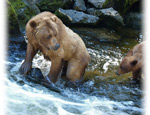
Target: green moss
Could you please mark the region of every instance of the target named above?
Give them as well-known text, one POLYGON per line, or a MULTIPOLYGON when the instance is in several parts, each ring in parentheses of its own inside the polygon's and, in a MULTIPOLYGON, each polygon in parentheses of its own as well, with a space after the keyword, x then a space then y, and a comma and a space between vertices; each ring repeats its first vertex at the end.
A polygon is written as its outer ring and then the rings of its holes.
POLYGON ((115 74, 115 73, 111 71, 107 71, 106 73, 101 73, 97 70, 93 70, 95 71, 89 71, 85 72, 84 77, 84 81, 94 80, 95 82, 95 84, 105 82, 112 84, 121 83, 125 83, 123 82, 130 81, 128 80, 132 77, 132 73, 131 72, 129 73, 124 74, 119 76, 115 74))
POLYGON ((63 8, 64 4, 63 0, 44 0, 39 2, 35 5, 37 5, 39 7, 40 11, 49 11, 54 12, 59 8, 63 8))
POLYGON ((34 11, 33 11, 27 6, 26 6, 22 0, 9 0, 12 7, 13 8, 18 20, 19 26, 21 31, 24 31, 25 30, 25 26, 27 22, 31 17, 35 15, 34 11))
POLYGON ((8 21, 8 30, 9 34, 13 35, 18 34, 20 34, 19 26, 17 16, 13 7, 11 6, 10 2, 7 1, 8 15, 7 13, 8 21))
POLYGON ((97 70, 93 70, 95 71, 89 71, 85 72, 84 77, 84 81, 86 81, 91 80, 95 78, 95 76, 100 76, 100 72, 97 70))

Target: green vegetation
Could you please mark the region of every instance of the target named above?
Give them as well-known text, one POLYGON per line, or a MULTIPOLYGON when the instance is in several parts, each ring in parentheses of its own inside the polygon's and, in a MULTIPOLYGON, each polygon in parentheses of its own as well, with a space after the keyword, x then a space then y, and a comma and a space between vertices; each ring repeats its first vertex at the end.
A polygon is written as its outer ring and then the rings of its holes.
POLYGON ((8 13, 7 18, 8 16, 8 27, 9 25, 8 30, 9 34, 20 34, 17 32, 21 31, 19 29, 18 18, 17 20, 17 15, 14 9, 10 3, 10 2, 7 1, 8 13))

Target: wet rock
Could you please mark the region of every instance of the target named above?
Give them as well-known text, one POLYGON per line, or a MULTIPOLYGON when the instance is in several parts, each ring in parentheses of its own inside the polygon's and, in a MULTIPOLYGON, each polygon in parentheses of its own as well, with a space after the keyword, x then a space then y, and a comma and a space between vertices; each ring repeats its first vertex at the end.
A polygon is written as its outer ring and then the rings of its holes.
POLYGON ((60 8, 54 13, 65 23, 68 24, 69 23, 73 24, 88 25, 94 25, 98 23, 99 19, 99 17, 87 14, 84 13, 80 11, 70 10, 64 10, 60 8))
POLYGON ((96 15, 96 9, 94 8, 89 8, 88 10, 87 8, 87 13, 93 15, 97 16, 96 15))
POLYGON ((99 16, 102 22, 100 23, 107 27, 114 28, 118 27, 119 26, 124 26, 124 24, 122 16, 115 10, 113 8, 99 9, 97 9, 91 8, 87 10, 88 13, 92 15, 99 16))
POLYGON ((126 26, 137 30, 141 29, 143 25, 142 26, 142 21, 143 17, 142 13, 136 13, 130 12, 132 13, 127 14, 124 19, 124 24, 125 22, 126 26))
POLYGON ((55 92, 60 93, 62 92, 61 89, 56 87, 55 84, 51 83, 53 82, 50 83, 45 80, 45 78, 42 73, 40 69, 38 68, 32 68, 31 70, 27 75, 23 75, 24 78, 31 82, 32 81, 34 83, 40 84, 55 92))
POLYGON ((73 8, 73 9, 81 11, 86 11, 86 8, 84 0, 75 0, 75 2, 73 8))
POLYGON ((27 78, 32 81, 36 83, 41 83, 41 82, 44 78, 44 77, 40 69, 38 68, 32 68, 30 72, 26 75, 24 76, 27 78))
POLYGON ((105 3, 106 0, 88 0, 88 3, 92 4, 94 7, 98 8, 102 8, 104 3, 105 3))
POLYGON ((60 88, 56 87, 56 85, 50 81, 47 81, 47 77, 49 80, 49 77, 47 75, 44 80, 41 81, 41 84, 47 88, 55 92, 59 93, 63 92, 60 88))

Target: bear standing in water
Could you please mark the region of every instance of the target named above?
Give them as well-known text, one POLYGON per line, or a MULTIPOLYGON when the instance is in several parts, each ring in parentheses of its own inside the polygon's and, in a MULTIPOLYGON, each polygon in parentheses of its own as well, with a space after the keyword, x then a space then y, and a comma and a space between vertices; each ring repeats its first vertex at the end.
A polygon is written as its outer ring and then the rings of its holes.
POLYGON ((124 57, 120 64, 119 70, 115 73, 118 75, 125 74, 125 73, 132 72, 133 80, 137 80, 141 78, 142 71, 143 65, 143 51, 144 43, 141 43, 137 45, 126 54, 128 55, 124 57))
POLYGON ((64 25, 60 19, 50 12, 44 12, 37 15, 28 21, 28 22, 26 26, 26 33, 28 40, 26 55, 25 60, 21 66, 20 69, 21 73, 26 74, 31 70, 32 66, 32 61, 36 53, 40 50, 46 58, 50 60, 52 63, 50 71, 48 75, 46 78, 48 82, 52 81, 54 83, 56 82, 59 74, 62 70, 63 67, 66 67, 66 76, 69 80, 73 82, 77 82, 81 80, 85 71, 86 68, 90 60, 90 56, 88 52, 84 43, 80 37, 80 36, 75 33, 70 29, 64 25), (64 65, 64 63, 66 64, 68 65, 64 65))

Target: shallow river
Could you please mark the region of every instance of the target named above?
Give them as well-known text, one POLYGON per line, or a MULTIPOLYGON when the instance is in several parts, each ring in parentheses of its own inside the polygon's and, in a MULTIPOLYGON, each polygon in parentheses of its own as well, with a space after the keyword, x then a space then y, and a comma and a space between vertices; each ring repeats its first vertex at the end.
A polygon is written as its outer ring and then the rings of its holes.
MULTIPOLYGON (((86 70, 85 76, 84 80, 86 81, 80 86, 75 88, 65 86, 65 81, 60 79, 55 85, 63 90, 62 94, 50 90, 39 84, 37 84, 22 78, 18 71, 21 64, 25 56, 25 49, 21 48, 22 44, 18 43, 10 42, 8 48, 8 58, 6 62, 8 72, 7 73, 7 78, 5 78, 6 90, 6 99, 7 103, 6 110, 6 115, 139 115, 143 113, 142 103, 144 102, 142 95, 143 93, 141 86, 137 84, 131 82, 131 73, 121 76, 117 76, 114 72, 116 71, 120 61, 129 49, 139 42, 140 35, 136 38, 133 39, 125 37, 121 37, 121 40, 110 42, 104 40, 94 39, 83 31, 75 29, 82 37, 92 58, 91 62, 86 70)), ((41 69, 44 76, 48 74, 51 63, 48 61, 44 60, 43 56, 39 55, 36 55, 33 61, 33 67, 37 67, 41 69)))

